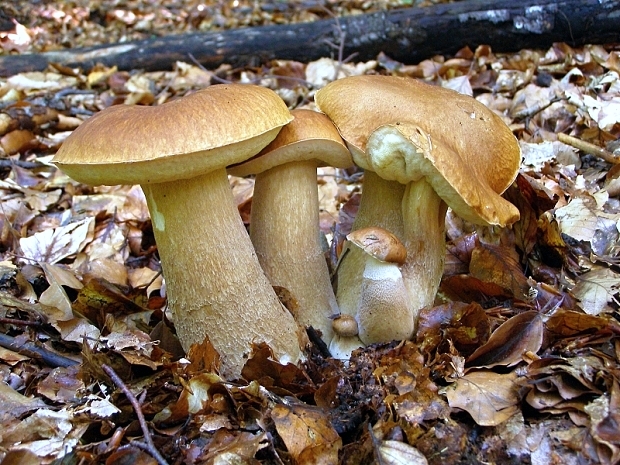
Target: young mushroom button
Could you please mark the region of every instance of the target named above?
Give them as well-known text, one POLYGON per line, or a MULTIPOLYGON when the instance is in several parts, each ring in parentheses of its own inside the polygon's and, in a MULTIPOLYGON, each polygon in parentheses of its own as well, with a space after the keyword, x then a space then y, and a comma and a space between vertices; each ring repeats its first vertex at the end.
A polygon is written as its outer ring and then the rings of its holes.
POLYGON ((251 214, 250 236, 263 269, 273 285, 287 288, 299 303, 295 317, 299 324, 312 327, 321 331, 324 340, 328 345, 332 338, 331 316, 339 313, 320 239, 319 216, 319 204, 317 184, 317 166, 327 165, 340 168, 350 167, 353 163, 349 152, 333 124, 325 115, 311 110, 296 109, 291 112, 295 119, 283 128, 274 141, 255 157, 243 163, 228 168, 229 173, 237 176, 256 175, 251 214))
POLYGON ((371 227, 354 231, 347 236, 347 240, 365 252, 366 260, 356 318, 358 323, 359 337, 362 342, 367 345, 374 343, 408 339, 412 337, 414 329, 414 322, 412 313, 408 303, 408 295, 399 266, 405 263, 407 253, 403 244, 390 232, 381 228, 371 227))
POLYGON ((140 184, 145 192, 168 290, 168 302, 180 340, 185 350, 208 337, 221 356, 222 374, 228 377, 238 377, 251 349, 252 343, 267 342, 281 361, 297 362, 301 356, 297 325, 292 316, 281 304, 261 268, 232 196, 225 167, 252 157, 273 140, 284 125, 291 121, 291 115, 283 101, 271 90, 253 85, 216 85, 156 107, 116 106, 105 109, 86 121, 67 138, 53 160, 56 165, 75 180, 94 185, 140 184))

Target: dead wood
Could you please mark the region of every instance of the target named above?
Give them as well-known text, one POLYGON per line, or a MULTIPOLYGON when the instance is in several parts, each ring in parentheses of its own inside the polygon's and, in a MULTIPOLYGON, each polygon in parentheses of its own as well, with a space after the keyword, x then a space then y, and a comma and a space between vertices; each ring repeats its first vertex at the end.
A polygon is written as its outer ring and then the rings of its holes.
POLYGON ((403 63, 416 63, 435 54, 450 55, 466 45, 473 48, 481 44, 488 44, 497 52, 508 52, 526 48, 546 48, 554 42, 566 42, 573 47, 589 43, 616 43, 620 41, 620 4, 613 0, 526 0, 518 2, 511 0, 470 0, 451 4, 441 4, 423 8, 409 8, 307 23, 246 28, 214 32, 185 34, 124 43, 43 53, 0 56, 0 76, 7 76, 26 71, 43 70, 51 63, 88 69, 98 63, 123 69, 165 70, 171 68, 176 61, 189 61, 191 56, 208 68, 214 68, 224 63, 239 66, 258 65, 275 58, 307 62, 322 57, 338 55, 334 45, 343 40, 343 57, 356 53, 356 61, 374 59, 380 51, 403 63))

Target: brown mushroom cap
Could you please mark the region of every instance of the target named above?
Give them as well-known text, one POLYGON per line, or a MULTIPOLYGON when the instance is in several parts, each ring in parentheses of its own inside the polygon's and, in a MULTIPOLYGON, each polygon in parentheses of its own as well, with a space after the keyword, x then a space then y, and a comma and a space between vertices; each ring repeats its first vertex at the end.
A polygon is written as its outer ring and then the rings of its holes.
POLYGON ((350 337, 357 336, 359 331, 358 328, 358 324, 355 318, 351 315, 341 314, 332 320, 332 325, 335 335, 342 337, 350 337))
POLYGON ((426 176, 442 199, 465 219, 480 224, 493 224, 503 226, 514 223, 519 217, 517 209, 499 196, 516 178, 521 159, 519 146, 511 131, 495 113, 476 100, 451 90, 429 85, 412 79, 389 76, 370 75, 349 77, 332 82, 316 93, 315 100, 319 109, 330 117, 351 149, 355 163, 365 169, 374 171, 383 178, 406 184, 426 176), (414 146, 418 148, 416 156, 412 159, 406 154, 412 150, 405 147, 401 150, 402 141, 395 140, 385 158, 372 156, 368 146, 370 136, 376 129, 379 133, 375 139, 382 140, 386 134, 398 132, 414 146))
POLYGON ((176 100, 154 107, 120 105, 107 108, 80 125, 65 142, 54 157, 53 162, 72 178, 84 183, 96 185, 143 184, 166 182, 194 177, 244 160, 254 155, 273 139, 281 127, 292 120, 289 110, 276 93, 260 86, 236 84, 212 86, 176 100))
POLYGON ((385 262, 394 263, 402 265, 406 261, 407 253, 406 248, 396 236, 383 228, 375 227, 369 227, 353 231, 347 235, 347 239, 356 245, 368 254, 381 261, 385 262))
POLYGON ((352 158, 338 131, 330 119, 323 114, 312 110, 302 109, 296 109, 289 112, 294 116, 295 120, 283 127, 277 137, 255 157, 236 165, 227 167, 229 174, 241 177, 266 171, 270 169, 290 162, 315 160, 317 166, 325 165, 340 168, 347 168, 353 166, 352 158))

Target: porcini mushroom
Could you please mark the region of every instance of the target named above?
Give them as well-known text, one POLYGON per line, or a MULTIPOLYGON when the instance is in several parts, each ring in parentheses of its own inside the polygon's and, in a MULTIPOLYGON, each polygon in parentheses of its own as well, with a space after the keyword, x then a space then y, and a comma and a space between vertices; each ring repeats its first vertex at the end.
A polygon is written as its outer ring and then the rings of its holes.
POLYGON ((329 345, 329 350, 333 358, 344 360, 349 360, 354 350, 364 346, 358 336, 359 332, 357 321, 353 315, 345 314, 334 315, 332 323, 333 331, 334 335, 329 345))
POLYGON ((273 91, 257 86, 232 84, 213 86, 157 107, 115 106, 103 110, 79 126, 65 141, 52 161, 76 181, 94 185, 140 184, 145 193, 167 285, 168 301, 182 346, 187 350, 194 343, 201 343, 207 335, 221 356, 222 375, 237 377, 254 342, 267 342, 281 362, 297 362, 301 355, 298 339, 298 327, 290 313, 282 306, 261 268, 232 196, 226 171, 226 165, 240 162, 260 152, 292 118, 285 104, 273 91))
POLYGON ((407 253, 405 247, 397 237, 383 228, 371 227, 353 231, 346 238, 365 253, 365 263, 362 279, 362 283, 356 318, 358 325, 359 337, 362 342, 367 345, 374 343, 410 339, 414 330, 414 320, 408 301, 408 295, 400 269, 401 265, 405 263, 407 253))
POLYGON ((228 173, 239 176, 256 175, 251 211, 250 236, 263 269, 273 285, 287 288, 300 304, 295 316, 298 323, 311 326, 321 331, 324 340, 328 345, 332 337, 331 316, 339 312, 331 284, 325 256, 321 246, 319 222, 319 203, 317 185, 317 166, 326 165, 342 168, 351 167, 353 163, 349 152, 333 123, 323 114, 312 110, 298 109, 291 112, 295 117, 259 155, 243 163, 229 168, 228 173))
POLYGON ((516 139, 501 118, 475 99, 453 91, 406 78, 374 75, 348 77, 333 82, 318 91, 315 97, 318 107, 332 119, 351 151, 356 164, 388 181, 396 181, 407 186, 402 203, 403 241, 407 250, 407 259, 402 271, 413 311, 417 313, 421 308, 432 305, 442 276, 445 252, 445 219, 446 203, 458 215, 475 224, 506 226, 518 221, 519 211, 499 195, 515 180, 520 163, 520 150, 516 139))

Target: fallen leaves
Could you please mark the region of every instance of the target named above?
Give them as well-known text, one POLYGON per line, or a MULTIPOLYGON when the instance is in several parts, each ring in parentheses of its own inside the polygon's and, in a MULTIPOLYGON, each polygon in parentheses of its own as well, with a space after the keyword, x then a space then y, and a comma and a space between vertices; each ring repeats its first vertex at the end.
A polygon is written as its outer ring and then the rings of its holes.
POLYGON ((500 374, 486 370, 482 371, 473 371, 461 377, 444 390, 450 406, 454 408, 460 408, 468 412, 477 424, 484 426, 496 426, 506 421, 519 410, 518 404, 520 400, 519 387, 516 382, 517 376, 514 372, 507 374, 500 374))
MULTIPOLYGON (((54 68, 42 73, 24 73, 0 81, 0 172, 0 252, 4 261, 0 278, 0 319, 11 344, 0 351, 0 441, 7 462, 18 456, 33 463, 66 455, 68 460, 153 462, 149 455, 128 443, 141 435, 133 410, 99 367, 112 364, 139 399, 159 448, 167 456, 186 463, 394 463, 531 462, 544 463, 581 456, 593 462, 614 463, 620 461, 618 362, 618 340, 620 207, 616 185, 620 171, 610 161, 567 141, 581 140, 617 157, 620 132, 620 53, 610 47, 586 46, 578 49, 559 43, 547 50, 499 54, 484 46, 406 66, 382 54, 369 63, 342 63, 329 57, 309 64, 277 60, 263 68, 207 70, 187 62, 178 62, 173 70, 149 73, 96 66, 89 70, 54 68), (117 104, 157 105, 218 81, 259 82, 272 88, 291 106, 311 101, 314 90, 336 76, 369 72, 416 77, 472 95, 497 112, 518 136, 524 157, 521 174, 504 196, 519 208, 522 217, 512 230, 498 231, 472 227, 449 217, 447 265, 441 290, 445 301, 422 311, 417 341, 374 346, 355 353, 347 365, 311 352, 303 366, 277 364, 266 344, 255 347, 239 381, 224 380, 218 375, 219 355, 208 342, 183 355, 165 311, 165 291, 143 194, 137 186, 87 188, 69 180, 49 164, 49 157, 73 128, 100 109, 117 104), (69 366, 46 366, 54 361, 39 354, 64 356, 69 366)), ((293 8, 265 3, 239 2, 196 4, 182 12, 172 5, 150 9, 146 4, 101 5, 99 25, 89 21, 87 10, 77 5, 31 4, 32 24, 0 33, 0 47, 9 52, 53 48, 76 39, 122 41, 151 34, 157 24, 171 30, 197 30, 284 21, 299 17, 315 19, 329 14, 316 8, 293 8), (45 18, 51 25, 48 32, 36 28, 45 18), (44 43, 53 31, 58 42, 44 43)), ((359 202, 359 172, 324 169, 319 180, 321 228, 337 251, 340 234, 349 230, 359 202)), ((249 224, 253 180, 236 178, 230 181, 244 221, 249 224)), ((338 1, 328 6, 333 12, 345 8, 338 1)))
POLYGON ((271 417, 275 424, 276 429, 290 453, 294 463, 302 464, 307 463, 317 463, 334 464, 338 463, 338 453, 342 446, 342 440, 333 428, 326 413, 321 409, 303 404, 282 405, 275 405, 271 413, 271 417))

